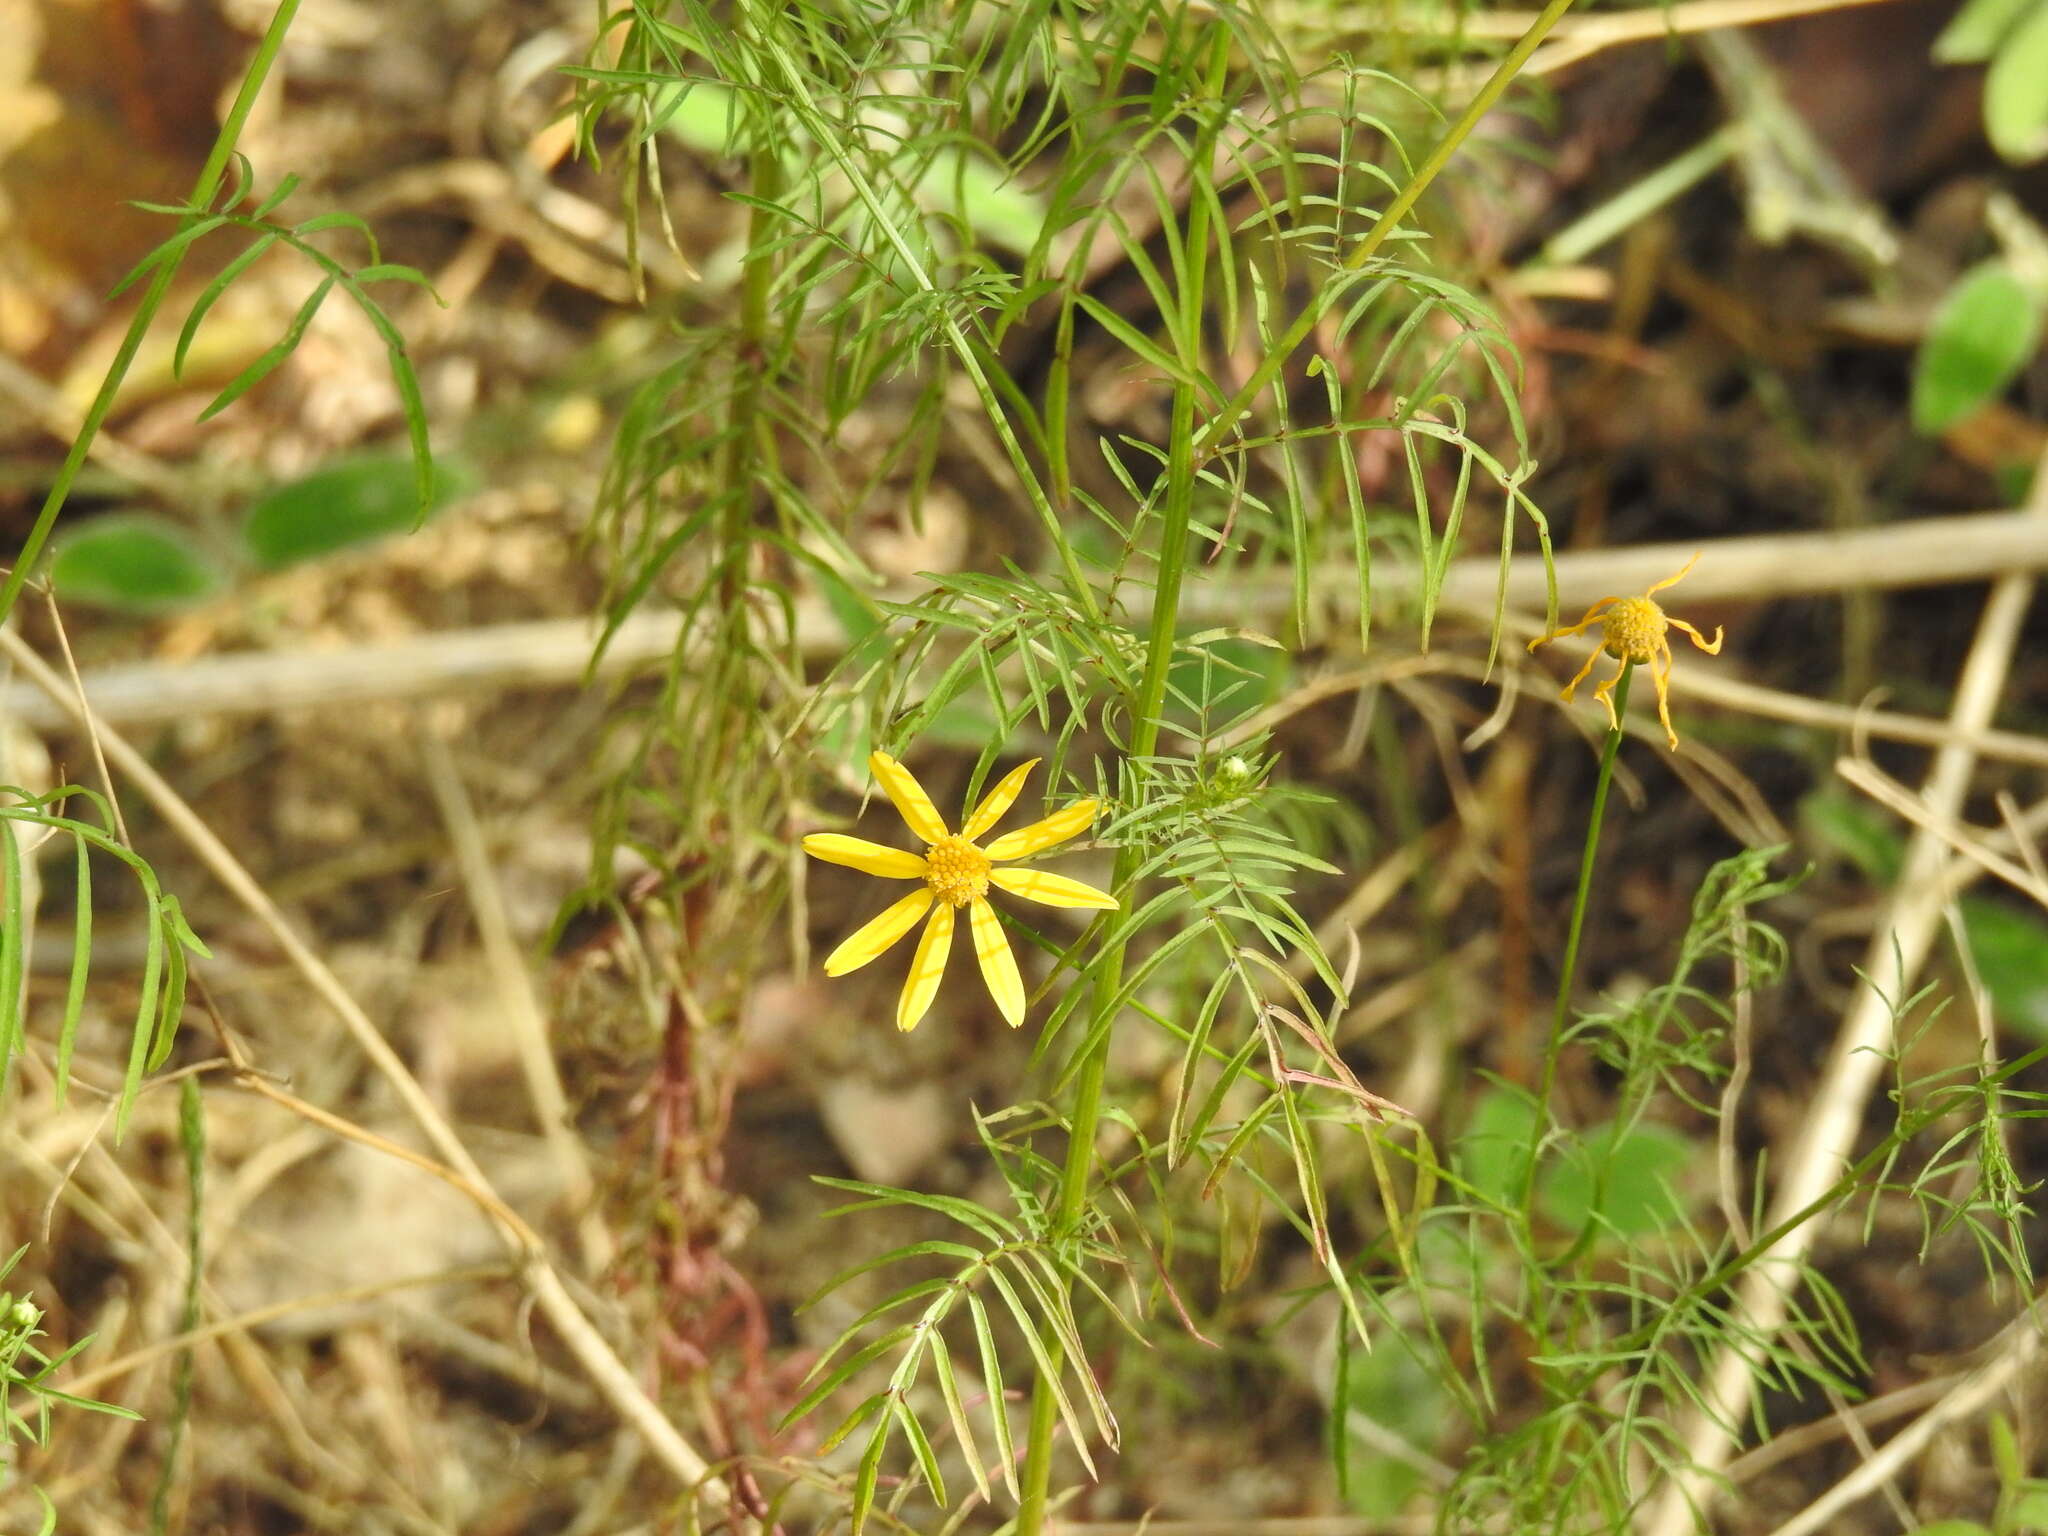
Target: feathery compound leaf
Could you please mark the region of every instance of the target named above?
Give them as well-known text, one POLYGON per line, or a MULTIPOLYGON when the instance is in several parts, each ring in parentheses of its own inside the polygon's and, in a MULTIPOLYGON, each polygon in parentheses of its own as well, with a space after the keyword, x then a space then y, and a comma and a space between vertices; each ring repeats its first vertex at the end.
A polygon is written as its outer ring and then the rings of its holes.
POLYGON ((864 1202, 840 1208, 829 1214, 839 1215, 879 1205, 910 1205, 933 1211, 977 1232, 993 1246, 1018 1240, 1021 1235, 1014 1223, 970 1201, 950 1196, 931 1195, 916 1191, 820 1175, 813 1178, 817 1184, 868 1197, 864 1202))

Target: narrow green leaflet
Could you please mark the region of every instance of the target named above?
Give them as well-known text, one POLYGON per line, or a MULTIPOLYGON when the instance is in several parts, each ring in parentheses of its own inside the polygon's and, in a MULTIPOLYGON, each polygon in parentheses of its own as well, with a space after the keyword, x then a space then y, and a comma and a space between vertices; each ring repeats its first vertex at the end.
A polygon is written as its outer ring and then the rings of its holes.
MULTIPOLYGON (((1992 260, 1971 269, 1949 291, 1937 309, 1914 363, 1911 410, 1914 427, 1924 433, 1939 433, 2005 392, 2039 348, 2048 296, 2029 286, 2002 261, 1992 260)), ((2037 82, 2048 79, 2048 56, 2044 56, 2037 82)), ((2048 23, 2048 5, 2040 13, 2048 23)), ((2048 30, 2043 31, 2044 46, 2048 46, 2048 30)))

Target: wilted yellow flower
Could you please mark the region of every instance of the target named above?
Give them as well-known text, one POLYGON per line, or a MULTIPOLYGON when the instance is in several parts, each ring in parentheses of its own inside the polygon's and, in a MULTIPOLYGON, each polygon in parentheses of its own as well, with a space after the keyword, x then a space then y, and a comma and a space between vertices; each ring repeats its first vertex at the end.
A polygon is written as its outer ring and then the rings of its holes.
POLYGON ((1558 637, 1581 633, 1597 622, 1602 626, 1602 643, 1563 689, 1560 697, 1569 702, 1603 651, 1622 663, 1615 673, 1595 687, 1595 696, 1606 706, 1613 728, 1620 728, 1610 692, 1631 664, 1650 663, 1656 691, 1659 716, 1666 730, 1670 749, 1675 750, 1679 741, 1668 712, 1667 681, 1674 661, 1667 631, 1674 627, 1686 632, 1703 652, 1718 655, 1725 631, 1720 625, 1710 642, 1692 624, 1669 616, 1651 595, 1682 580, 1701 556, 1697 554, 1677 573, 1653 585, 1641 597, 1604 597, 1592 605, 1578 623, 1551 631, 1529 642, 1529 650, 1558 637))
POLYGON ((1017 963, 987 894, 990 885, 1026 899, 1061 907, 1112 910, 1117 899, 1082 882, 1040 870, 997 868, 998 864, 1021 859, 1074 837, 1092 823, 1101 808, 1095 799, 1078 801, 1029 826, 1003 834, 983 848, 976 843, 1012 807, 1037 759, 1026 762, 1003 777, 984 797, 954 836, 910 770, 885 753, 871 754, 870 768, 912 832, 928 845, 923 855, 840 834, 810 834, 802 840, 807 854, 884 878, 922 880, 923 886, 890 906, 840 944, 823 962, 827 975, 840 976, 877 959, 930 913, 897 1007, 897 1025, 902 1032, 914 1028, 931 1005, 949 954, 958 908, 966 906, 979 967, 1004 1018, 1014 1027, 1024 1020, 1025 994, 1017 963))

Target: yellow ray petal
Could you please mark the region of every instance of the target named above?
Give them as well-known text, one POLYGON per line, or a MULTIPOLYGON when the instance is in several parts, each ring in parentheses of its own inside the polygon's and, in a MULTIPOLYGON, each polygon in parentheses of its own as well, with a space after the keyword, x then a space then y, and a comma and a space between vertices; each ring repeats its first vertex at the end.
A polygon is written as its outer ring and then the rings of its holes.
POLYGON ((1120 906, 1116 898, 1082 882, 1045 871, 1030 869, 1016 870, 996 869, 991 871, 990 880, 999 888, 1026 899, 1058 907, 1112 910, 1120 906))
POLYGON ((894 903, 847 938, 825 959, 823 968, 828 976, 840 976, 867 964, 888 950, 918 922, 932 902, 934 894, 927 888, 920 888, 894 903))
POLYGON ((950 949, 956 913, 951 905, 941 902, 935 908, 920 940, 899 1001, 897 1024, 900 1031, 907 1032, 914 1028, 928 1010, 940 982, 950 949))
POLYGON ((1100 801, 1085 799, 1074 803, 1033 824, 1007 833, 988 844, 983 851, 992 860, 1005 861, 1023 858, 1076 836, 1090 825, 1099 813, 1100 801))
POLYGON ((925 860, 921 855, 841 834, 820 833, 805 836, 801 842, 805 852, 827 862, 851 867, 883 878, 917 878, 925 873, 925 860))
POLYGON ((1014 803, 1031 771, 1040 760, 1034 758, 1012 770, 989 791, 967 819, 960 835, 970 841, 977 839, 995 825, 1014 803))
POLYGON ((1018 966, 998 916, 986 899, 977 897, 970 904, 971 934, 982 973, 991 993, 1006 1021, 1014 1028, 1021 1024, 1025 1015, 1026 997, 1018 966))
POLYGON ((1699 551, 1674 574, 1650 586, 1645 594, 1647 596, 1669 587, 1683 579, 1697 563, 1704 551, 1699 551))
POLYGON ((909 770, 897 760, 884 753, 876 752, 869 757, 871 770, 913 833, 928 844, 938 842, 948 835, 946 826, 929 797, 909 770))

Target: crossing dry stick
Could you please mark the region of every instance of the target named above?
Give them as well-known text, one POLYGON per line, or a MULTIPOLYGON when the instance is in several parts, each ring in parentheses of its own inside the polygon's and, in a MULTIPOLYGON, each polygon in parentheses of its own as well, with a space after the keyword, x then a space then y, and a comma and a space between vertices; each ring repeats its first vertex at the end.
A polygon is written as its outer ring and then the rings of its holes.
MULTIPOLYGON (((1886 910, 1878 923, 1798 1140, 1784 1161, 1767 1225, 1783 1222, 1821 1197, 1853 1159, 1864 1111, 1891 1044, 1895 1003, 1909 995, 1941 924, 1948 897, 1939 878, 1949 860, 1943 837, 1923 824, 1912 835, 1886 910)), ((1753 1384, 1753 1365, 1746 1351, 1732 1343, 1720 1349, 1703 1376, 1700 1409, 1690 1414, 1681 1431, 1691 1466, 1665 1485, 1641 1528, 1645 1536, 1688 1536, 1733 1450, 1753 1384)), ((1994 584, 1958 682, 1950 722, 1960 736, 1986 729, 1996 709, 2035 584, 2032 574, 2008 574, 1994 584)), ((1785 1323, 1798 1269, 1810 1253, 1825 1219, 1815 1218, 1792 1228, 1751 1268, 1741 1286, 1737 1307, 1746 1335, 1767 1339, 1785 1323)), ((1970 745, 1954 743, 1938 750, 1922 796, 1932 823, 1958 821, 1978 757, 1970 745)), ((2030 515, 2048 525, 2048 458, 2036 473, 2030 515)))
MULTIPOLYGON (((0 629, 0 649, 48 697, 63 706, 78 724, 96 734, 114 768, 140 790, 172 829, 269 933, 315 994, 327 1004, 388 1083, 446 1165, 495 1199, 489 1180, 450 1125, 399 1056, 334 973, 297 932, 232 852, 133 746, 90 714, 57 674, 14 632, 0 629)), ((602 1396, 681 1484, 722 1503, 730 1496, 705 1459, 663 1413, 583 1311, 545 1251, 493 1215, 493 1222, 522 1266, 522 1278, 538 1306, 602 1396)))

